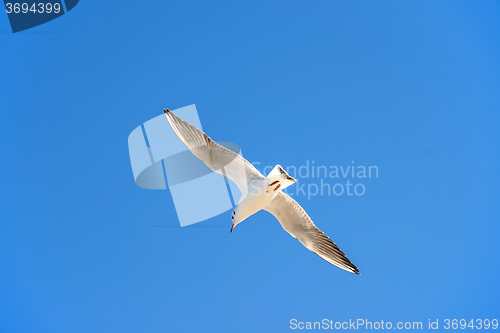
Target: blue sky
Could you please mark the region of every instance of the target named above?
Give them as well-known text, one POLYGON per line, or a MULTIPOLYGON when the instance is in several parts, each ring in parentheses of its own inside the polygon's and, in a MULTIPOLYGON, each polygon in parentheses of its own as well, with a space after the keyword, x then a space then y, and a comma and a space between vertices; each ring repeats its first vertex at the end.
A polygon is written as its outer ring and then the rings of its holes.
POLYGON ((0 331, 13 332, 288 332, 290 320, 315 321, 327 318, 336 321, 363 318, 374 321, 423 321, 450 318, 499 318, 499 173, 500 3, 493 1, 346 2, 334 1, 217 1, 184 1, 114 2, 81 1, 71 12, 42 26, 12 35, 6 14, 0 14, 0 82, 2 174, 2 195, 0 233, 0 331), (126 139, 135 127, 160 114, 165 106, 173 109, 196 103, 204 130, 215 140, 239 143, 246 158, 267 165, 303 165, 307 160, 324 165, 377 165, 380 177, 367 180, 364 196, 336 196, 296 197, 318 226, 338 244, 363 274, 357 277, 327 264, 285 233, 271 215, 261 212, 241 224, 230 234, 231 212, 213 218, 198 227, 179 228, 170 192, 138 189, 133 180, 126 139))

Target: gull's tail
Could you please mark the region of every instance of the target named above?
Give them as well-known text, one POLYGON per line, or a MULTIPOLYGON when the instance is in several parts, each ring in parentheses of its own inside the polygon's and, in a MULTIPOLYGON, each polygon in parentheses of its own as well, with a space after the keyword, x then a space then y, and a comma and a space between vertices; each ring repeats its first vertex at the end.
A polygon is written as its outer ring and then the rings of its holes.
POLYGON ((288 174, 280 165, 276 165, 266 178, 269 184, 279 186, 276 190, 279 189, 281 190, 295 183, 296 179, 288 175, 288 174))

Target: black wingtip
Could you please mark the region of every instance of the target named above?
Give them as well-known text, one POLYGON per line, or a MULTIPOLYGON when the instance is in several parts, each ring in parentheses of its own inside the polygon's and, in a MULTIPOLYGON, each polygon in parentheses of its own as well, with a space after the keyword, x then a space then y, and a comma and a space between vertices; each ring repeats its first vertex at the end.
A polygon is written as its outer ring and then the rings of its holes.
POLYGON ((171 112, 168 108, 164 108, 164 113, 167 114, 170 112, 171 112))

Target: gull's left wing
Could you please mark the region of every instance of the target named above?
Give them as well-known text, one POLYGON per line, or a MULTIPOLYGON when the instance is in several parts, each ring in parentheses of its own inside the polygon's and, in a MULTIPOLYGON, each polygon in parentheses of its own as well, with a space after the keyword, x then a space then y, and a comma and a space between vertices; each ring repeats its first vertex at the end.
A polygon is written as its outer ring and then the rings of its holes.
POLYGON ((232 180, 238 187, 243 194, 247 188, 249 183, 255 179, 261 179, 265 178, 255 167, 240 155, 220 145, 215 142, 203 132, 194 126, 176 116, 172 111, 165 109, 164 111, 167 119, 172 128, 181 141, 187 146, 191 152, 201 160, 212 170, 232 180))

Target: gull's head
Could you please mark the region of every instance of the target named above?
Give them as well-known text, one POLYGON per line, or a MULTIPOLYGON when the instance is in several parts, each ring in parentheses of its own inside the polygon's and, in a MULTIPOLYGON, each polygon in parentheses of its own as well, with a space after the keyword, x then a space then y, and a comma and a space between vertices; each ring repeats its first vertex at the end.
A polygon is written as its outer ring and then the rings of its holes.
POLYGON ((241 218, 240 214, 238 214, 238 210, 236 208, 232 213, 232 226, 230 230, 230 232, 232 232, 235 226, 244 220, 244 219, 241 218))

